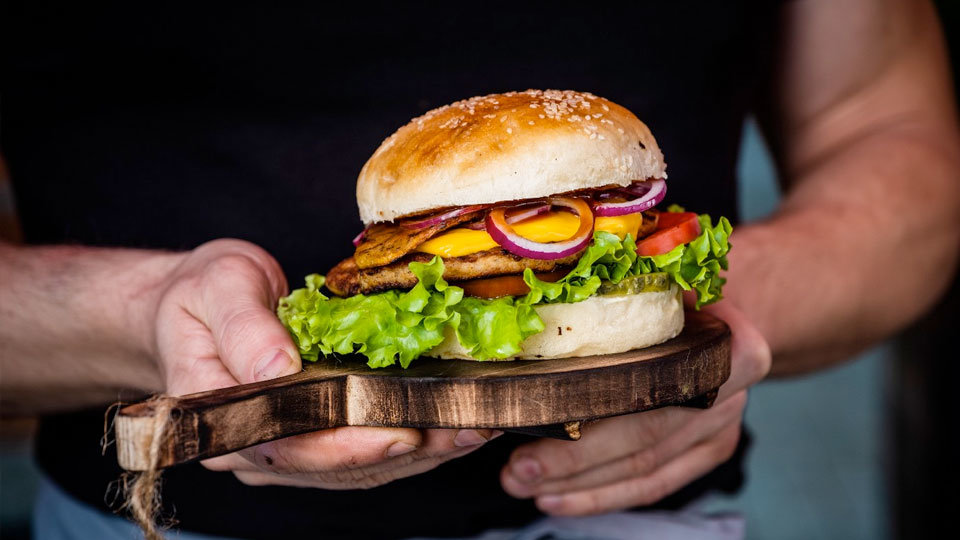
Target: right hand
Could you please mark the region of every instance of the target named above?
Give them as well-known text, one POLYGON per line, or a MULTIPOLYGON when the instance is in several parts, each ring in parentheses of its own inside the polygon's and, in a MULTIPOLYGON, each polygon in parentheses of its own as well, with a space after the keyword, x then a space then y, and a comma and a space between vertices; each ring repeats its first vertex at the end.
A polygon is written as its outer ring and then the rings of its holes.
MULTIPOLYGON (((153 331, 151 349, 158 362, 168 395, 181 395, 270 379, 301 371, 301 359, 291 338, 274 313, 279 298, 287 293, 287 283, 278 263, 264 250, 246 241, 217 239, 186 253, 162 284, 150 320, 153 331)), ((468 453, 500 433, 489 430, 423 430, 403 428, 340 427, 277 440, 202 462, 209 469, 233 472, 239 480, 249 485, 282 485, 336 489, 369 488, 432 469, 443 462, 468 453)))

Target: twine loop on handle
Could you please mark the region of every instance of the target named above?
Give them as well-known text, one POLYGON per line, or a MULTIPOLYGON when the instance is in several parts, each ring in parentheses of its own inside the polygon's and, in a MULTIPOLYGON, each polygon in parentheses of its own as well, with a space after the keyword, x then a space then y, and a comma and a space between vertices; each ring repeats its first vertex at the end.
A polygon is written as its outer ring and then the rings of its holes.
MULTIPOLYGON (((159 524, 161 505, 160 489, 162 470, 159 466, 161 449, 165 447, 171 436, 170 421, 171 413, 174 409, 175 398, 163 395, 155 395, 147 401, 153 412, 151 416, 152 426, 147 465, 142 472, 124 472, 118 482, 119 494, 124 500, 117 512, 128 511, 133 519, 143 532, 145 540, 164 540, 163 531, 173 525, 174 521, 168 518, 159 524)), ((114 427, 106 422, 104 436, 101 442, 103 452, 109 444, 108 432, 114 427)), ((107 414, 113 409, 112 405, 107 414)))

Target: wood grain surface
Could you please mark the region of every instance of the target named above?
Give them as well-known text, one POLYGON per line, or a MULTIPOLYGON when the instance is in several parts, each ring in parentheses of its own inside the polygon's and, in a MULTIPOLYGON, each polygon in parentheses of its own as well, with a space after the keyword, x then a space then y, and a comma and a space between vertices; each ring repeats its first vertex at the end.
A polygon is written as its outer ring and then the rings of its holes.
POLYGON ((156 437, 157 466, 161 468, 216 456, 275 439, 336 426, 379 426, 433 428, 495 428, 572 439, 579 438, 580 421, 642 411, 669 405, 710 406, 720 385, 728 378, 730 367, 730 332, 725 323, 705 313, 687 311, 685 328, 678 337, 657 346, 617 354, 541 361, 482 362, 420 358, 408 368, 368 369, 362 357, 350 356, 326 359, 307 365, 300 373, 264 382, 177 397, 162 396, 120 409, 115 425, 119 463, 127 470, 146 470, 150 461, 151 447, 156 437))

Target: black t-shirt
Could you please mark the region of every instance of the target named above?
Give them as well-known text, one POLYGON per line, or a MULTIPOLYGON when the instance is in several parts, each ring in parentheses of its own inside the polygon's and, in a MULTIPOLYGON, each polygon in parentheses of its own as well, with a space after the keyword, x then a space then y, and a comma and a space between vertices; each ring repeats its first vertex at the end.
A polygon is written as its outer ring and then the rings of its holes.
MULTIPOLYGON (((349 240, 360 228, 354 192, 356 174, 380 141, 412 117, 434 107, 471 95, 531 88, 588 90, 628 107, 649 125, 667 157, 670 182, 668 200, 700 212, 736 217, 734 170, 742 120, 750 108, 775 22, 775 5, 744 0, 734 2, 605 4, 512 3, 475 5, 469 9, 356 5, 335 14, 318 1, 295 8, 231 5, 220 10, 198 2, 180 8, 164 4, 148 9, 131 5, 48 7, 35 2, 4 2, 2 91, 0 143, 9 168, 27 242, 188 249, 218 237, 239 237, 262 245, 278 259, 294 287, 309 273, 322 272, 353 252, 349 240)), ((167 471, 163 496, 185 530, 241 537, 390 537, 473 534, 486 528, 522 525, 539 515, 532 503, 509 498, 499 487, 498 470, 523 437, 507 435, 434 471, 368 491, 333 491, 243 486, 230 475, 189 465, 167 471)), ((104 409, 44 417, 36 452, 41 468, 72 495, 103 510, 107 484, 120 474, 112 452, 102 458, 99 450, 104 409)), ((739 458, 664 503, 677 505, 707 488, 735 489, 740 483, 739 458)))

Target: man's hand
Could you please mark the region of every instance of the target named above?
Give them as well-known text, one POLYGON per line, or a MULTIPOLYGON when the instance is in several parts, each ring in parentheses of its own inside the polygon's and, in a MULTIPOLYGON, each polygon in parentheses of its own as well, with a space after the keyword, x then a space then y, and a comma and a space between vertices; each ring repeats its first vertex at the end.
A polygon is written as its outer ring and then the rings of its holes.
POLYGON ((721 388, 715 404, 707 411, 673 407, 603 420, 585 427, 582 439, 576 442, 542 440, 517 448, 501 473, 501 484, 510 495, 523 498, 534 497, 537 505, 544 512, 555 515, 579 515, 601 513, 654 503, 708 472, 731 456, 737 446, 748 387, 762 379, 769 372, 771 361, 770 350, 760 334, 729 301, 705 309, 726 321, 733 331, 731 376, 721 388))
MULTIPOLYGON (((185 256, 164 281, 152 311, 154 320, 148 346, 159 363, 167 394, 179 395, 264 380, 298 372, 301 368, 300 356, 287 331, 273 313, 279 297, 287 293, 287 284, 278 263, 266 252, 253 244, 236 240, 219 240, 202 245, 185 256)), ((253 485, 273 484, 338 489, 368 488, 428 470, 445 461, 473 451, 496 434, 488 430, 429 430, 356 427, 344 427, 278 440, 204 462, 211 469, 232 471, 242 482, 253 485)))

